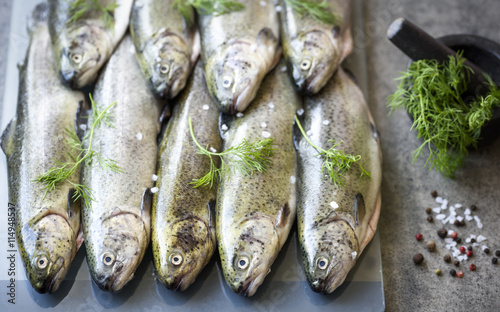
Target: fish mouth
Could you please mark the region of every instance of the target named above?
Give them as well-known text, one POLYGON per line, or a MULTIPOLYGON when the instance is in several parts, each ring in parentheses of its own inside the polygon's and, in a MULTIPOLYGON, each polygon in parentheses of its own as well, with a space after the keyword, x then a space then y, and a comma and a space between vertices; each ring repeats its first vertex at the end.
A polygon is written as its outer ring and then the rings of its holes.
POLYGON ((246 297, 250 297, 254 295, 259 287, 263 282, 265 278, 270 271, 269 269, 268 273, 262 272, 253 278, 247 280, 244 285, 239 288, 238 291, 239 294, 243 294, 246 297))
POLYGON ((61 276, 64 270, 64 264, 65 260, 63 257, 59 257, 55 264, 54 264, 56 268, 52 274, 48 277, 47 278, 41 287, 34 287, 36 291, 42 294, 55 292, 59 287, 62 281, 62 276, 61 276))
POLYGON ((120 267, 115 270, 119 271, 119 272, 108 277, 105 277, 101 279, 93 278, 95 283, 101 290, 106 291, 117 292, 121 290, 134 276, 133 272, 129 274, 131 270, 123 270, 123 263, 120 263, 120 267))

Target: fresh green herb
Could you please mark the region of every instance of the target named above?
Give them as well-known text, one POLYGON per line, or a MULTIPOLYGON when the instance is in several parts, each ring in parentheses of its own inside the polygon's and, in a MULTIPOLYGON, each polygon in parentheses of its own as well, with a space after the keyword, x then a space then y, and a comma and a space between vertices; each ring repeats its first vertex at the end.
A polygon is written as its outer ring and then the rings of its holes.
POLYGON ((301 15, 310 15, 314 19, 319 22, 333 25, 336 24, 338 17, 332 13, 327 1, 325 0, 319 2, 315 0, 284 0, 293 10, 297 12, 301 15))
POLYGON ((335 149, 341 145, 342 141, 337 143, 335 140, 329 140, 329 144, 333 145, 327 150, 323 149, 312 143, 306 134, 297 116, 295 116, 296 123, 300 131, 307 142, 319 152, 315 157, 323 157, 323 163, 321 169, 323 173, 326 169, 331 181, 338 187, 342 187, 344 183, 344 176, 347 171, 349 171, 354 163, 358 165, 361 170, 361 176, 365 175, 370 178, 370 173, 365 170, 359 162, 361 158, 360 154, 356 156, 348 154, 341 150, 335 149))
POLYGON ((175 0, 172 6, 176 8, 184 17, 189 24, 194 24, 194 18, 192 13, 191 6, 195 8, 199 14, 208 15, 213 15, 217 16, 229 13, 235 11, 242 11, 245 7, 244 5, 236 1, 226 0, 175 0))
POLYGON ((95 200, 91 189, 86 186, 68 180, 78 169, 81 164, 91 165, 94 158, 102 169, 111 171, 117 173, 122 171, 114 160, 101 158, 101 155, 92 149, 93 138, 95 129, 99 127, 103 122, 111 126, 111 116, 107 111, 117 103, 115 102, 111 104, 103 110, 99 111, 96 104, 93 99, 90 94, 93 116, 91 128, 84 137, 82 141, 87 141, 87 148, 83 147, 75 131, 72 127, 64 129, 67 136, 67 143, 71 148, 71 154, 72 162, 62 162, 55 160, 55 166, 51 168, 45 173, 37 177, 34 181, 44 185, 45 193, 44 198, 48 192, 54 190, 56 185, 65 181, 71 184, 76 190, 73 196, 73 200, 83 199, 86 207, 90 209, 90 202, 95 200), (74 150, 78 152, 76 159, 73 155, 74 150))
POLYGON ((395 93, 389 97, 388 107, 393 111, 399 108, 405 108, 414 120, 411 129, 418 132, 418 138, 423 138, 424 142, 413 152, 413 163, 423 156, 425 147, 429 148, 429 155, 423 167, 430 165, 430 170, 437 170, 447 177, 453 178, 456 171, 461 165, 468 154, 468 149, 476 147, 483 127, 491 119, 493 110, 500 106, 500 91, 493 81, 488 77, 489 95, 477 98, 468 103, 464 102, 462 96, 467 89, 472 69, 464 65, 465 60, 460 52, 455 56, 450 56, 448 61, 442 64, 434 60, 421 60, 412 63, 407 72, 401 72, 400 83, 395 93))
POLYGON ((103 6, 99 0, 76 0, 71 3, 68 10, 70 16, 71 16, 68 20, 68 24, 74 23, 80 19, 91 10, 95 10, 102 13, 101 19, 104 23, 106 28, 112 28, 114 24, 114 11, 119 5, 114 1, 110 3, 106 6, 103 6))
POLYGON ((214 182, 219 182, 222 175, 232 170, 224 158, 230 156, 230 165, 237 171, 244 175, 251 175, 256 171, 260 173, 265 173, 271 164, 270 158, 274 155, 272 145, 275 139, 268 139, 256 140, 251 143, 244 139, 239 145, 231 147, 222 152, 212 152, 201 146, 197 140, 194 134, 191 118, 189 118, 189 124, 191 136, 198 148, 198 154, 209 156, 210 162, 210 170, 206 175, 199 179, 195 179, 189 184, 193 184, 195 188, 208 186, 212 187, 214 182), (218 167, 213 157, 218 157, 221 163, 220 167, 218 167))

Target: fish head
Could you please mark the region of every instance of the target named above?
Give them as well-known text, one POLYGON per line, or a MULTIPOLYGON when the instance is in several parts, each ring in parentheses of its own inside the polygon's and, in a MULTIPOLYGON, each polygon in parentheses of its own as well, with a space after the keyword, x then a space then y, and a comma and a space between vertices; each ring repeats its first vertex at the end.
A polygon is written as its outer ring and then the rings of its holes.
POLYGON ((227 252, 225 259, 222 263, 224 275, 227 283, 234 292, 243 294, 248 297, 253 296, 266 277, 271 272, 270 268, 280 248, 278 236, 273 222, 267 218, 264 217, 244 220, 239 225, 234 227, 234 234, 231 233, 230 238, 225 243, 227 252))
POLYGON ((180 220, 174 223, 169 231, 173 235, 166 235, 166 241, 159 246, 160 252, 160 262, 157 266, 157 274, 158 278, 168 289, 180 291, 186 290, 195 280, 199 273, 205 266, 213 252, 215 247, 213 242, 212 233, 205 222, 198 218, 194 217, 180 220))
POLYGON ((120 290, 134 277, 134 274, 141 261, 148 243, 147 233, 142 219, 138 216, 132 213, 123 212, 109 216, 102 223, 101 227, 92 227, 92 240, 86 241, 88 262, 92 278, 101 290, 116 292, 120 290))
POLYGON ((22 233, 23 240, 20 245, 22 245, 21 252, 29 281, 34 289, 40 293, 51 293, 56 291, 64 279, 77 252, 76 235, 65 218, 56 214, 48 214, 40 219, 31 226, 27 225, 23 228, 22 233))
POLYGON ((162 97, 171 98, 175 97, 185 86, 190 74, 191 62, 189 50, 184 41, 174 35, 166 34, 155 40, 148 41, 142 51, 142 55, 144 59, 143 69, 147 77, 149 77, 154 90, 158 96, 162 97))
POLYGON ((113 49, 107 35, 101 28, 84 23, 77 23, 75 26, 69 27, 64 36, 60 36, 58 41, 55 45, 55 52, 62 77, 72 88, 80 88, 91 84, 96 80, 99 70, 108 58, 113 49))
POLYGON ((259 85, 258 81, 259 77, 259 62, 251 57, 256 54, 251 52, 249 46, 244 44, 236 44, 230 47, 221 54, 217 54, 209 59, 206 66, 206 71, 207 85, 211 94, 222 111, 229 114, 234 114, 237 112, 243 112, 248 106, 255 96, 259 85), (225 57, 217 57, 223 55, 225 57))
POLYGON ((296 88, 304 94, 315 94, 326 84, 333 74, 338 66, 341 59, 341 53, 340 49, 336 47, 339 43, 334 44, 329 36, 322 31, 315 30, 299 34, 297 37, 292 40, 288 48, 287 55, 287 67, 293 78, 296 88))
POLYGON ((315 292, 322 293, 330 293, 343 283, 348 273, 354 265, 359 251, 359 244, 353 229, 348 222, 340 220, 334 220, 321 225, 316 225, 324 228, 316 231, 318 237, 308 239, 304 242, 303 247, 304 266, 307 279, 311 287, 315 292))

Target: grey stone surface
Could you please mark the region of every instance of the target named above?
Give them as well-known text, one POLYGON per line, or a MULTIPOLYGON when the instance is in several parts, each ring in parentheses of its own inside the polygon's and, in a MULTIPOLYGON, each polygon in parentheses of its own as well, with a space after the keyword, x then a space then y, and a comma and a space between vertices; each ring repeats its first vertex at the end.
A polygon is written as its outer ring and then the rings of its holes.
MULTIPOLYGON (((500 194, 498 190, 500 183, 500 139, 472 153, 455 180, 444 179, 440 174, 423 169, 423 160, 412 166, 411 153, 419 144, 415 134, 409 132, 411 122, 404 111, 398 111, 389 118, 385 98, 397 88, 394 80, 407 64, 408 58, 396 49, 385 37, 386 30, 392 20, 400 16, 405 16, 435 36, 460 33, 470 33, 484 36, 500 43, 498 16, 500 9, 500 0, 443 0, 439 1, 425 0, 421 1, 403 0, 365 0, 364 12, 366 22, 364 30, 354 29, 365 33, 365 42, 356 42, 356 49, 366 48, 369 70, 369 103, 381 135, 384 156, 383 205, 380 223, 381 243, 386 305, 388 311, 500 311, 500 265, 491 265, 491 258, 476 248, 475 256, 460 267, 466 274, 463 279, 453 278, 447 273, 454 267, 441 259, 447 252, 442 241, 436 234, 441 222, 427 223, 424 210, 426 206, 436 206, 429 192, 435 189, 453 203, 461 203, 465 205, 478 204, 477 214, 483 221, 485 227, 479 231, 473 222, 457 231, 464 238, 471 234, 482 234, 489 239, 485 242, 493 251, 500 248, 499 228, 500 222, 500 194), (425 242, 417 242, 414 236, 422 232, 425 241, 431 238, 437 242, 437 250, 431 254, 425 248, 425 242), (415 266, 411 258, 418 252, 423 253, 425 260, 423 266, 415 266), (473 262, 478 266, 477 272, 469 272, 468 265, 473 262), (439 277, 433 272, 439 267, 444 273, 439 277)), ((3 100, 11 5, 11 0, 0 0, 0 106, 3 100)))

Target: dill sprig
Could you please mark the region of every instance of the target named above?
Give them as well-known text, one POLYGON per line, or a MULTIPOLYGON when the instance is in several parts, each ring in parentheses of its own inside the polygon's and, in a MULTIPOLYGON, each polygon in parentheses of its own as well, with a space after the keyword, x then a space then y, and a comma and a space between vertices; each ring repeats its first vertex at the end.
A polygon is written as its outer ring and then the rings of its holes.
POLYGON ((205 15, 213 15, 217 16, 225 14, 236 11, 242 11, 245 7, 244 5, 236 1, 226 0, 175 0, 172 6, 178 10, 184 17, 189 24, 194 24, 194 17, 192 13, 191 6, 200 14, 205 15))
POLYGON ((365 175, 370 178, 370 173, 365 170, 359 162, 361 159, 361 155, 356 156, 348 154, 336 148, 342 144, 342 141, 338 142, 332 139, 327 142, 332 145, 328 150, 319 147, 313 143, 306 134, 297 116, 295 116, 296 123, 302 135, 309 144, 319 152, 315 157, 323 157, 323 163, 321 169, 322 172, 327 172, 330 178, 330 181, 334 183, 338 187, 342 187, 344 183, 344 176, 346 172, 350 170, 353 164, 357 164, 361 170, 361 176, 365 175))
POLYGON ((319 22, 334 25, 336 24, 338 17, 332 13, 327 1, 325 0, 319 2, 315 0, 285 0, 286 3, 295 11, 301 15, 309 15, 315 20, 319 22))
POLYGON ((275 140, 274 138, 258 140, 253 142, 249 142, 245 139, 238 145, 229 148, 222 152, 211 152, 199 144, 194 134, 191 118, 189 118, 189 124, 191 136, 198 148, 198 154, 205 155, 210 158, 210 170, 206 175, 199 179, 194 179, 190 184, 195 188, 208 186, 212 187, 214 182, 218 183, 222 175, 229 172, 233 169, 246 176, 251 175, 256 171, 260 173, 266 173, 271 164, 271 157, 274 155, 272 145, 275 140), (219 168, 213 157, 218 157, 221 163, 219 168), (225 160, 224 157, 230 157, 229 165, 225 160))
POLYGON ((413 152, 413 163, 423 156, 425 147, 429 149, 429 155, 424 165, 440 172, 447 177, 453 178, 456 171, 462 164, 468 153, 468 148, 476 148, 480 137, 481 130, 491 118, 495 108, 500 107, 500 91, 491 78, 486 77, 489 93, 486 97, 478 97, 467 103, 463 100, 462 96, 466 91, 473 70, 464 65, 465 60, 460 52, 455 56, 450 56, 448 62, 440 63, 435 60, 421 60, 412 63, 406 72, 402 72, 398 79, 400 83, 395 93, 389 97, 388 107, 391 108, 391 113, 397 108, 405 108, 414 120, 411 129, 418 132, 417 138, 423 138, 424 142, 413 152))
POLYGON ((66 142, 71 148, 70 156, 73 162, 63 162, 54 160, 55 165, 46 172, 37 177, 34 181, 43 184, 45 191, 44 198, 49 191, 53 191, 57 185, 66 181, 72 185, 76 191, 73 195, 73 200, 83 199, 86 207, 90 209, 90 202, 95 200, 91 189, 84 185, 70 181, 69 179, 79 168, 81 164, 87 165, 91 165, 94 157, 102 170, 108 170, 117 173, 122 171, 115 161, 111 159, 105 159, 98 153, 92 149, 92 145, 95 129, 100 126, 102 122, 111 125, 111 120, 112 116, 107 111, 117 103, 115 101, 100 112, 91 95, 90 96, 93 116, 91 128, 84 137, 82 141, 87 141, 87 147, 84 148, 73 127, 65 128, 66 142), (77 150, 78 156, 74 158, 73 154, 77 150))
POLYGON ((68 9, 68 12, 70 16, 68 20, 68 24, 74 23, 80 19, 90 11, 95 10, 102 13, 101 19, 104 23, 106 28, 110 28, 113 27, 115 19, 114 18, 114 11, 119 5, 114 1, 105 6, 102 5, 99 0, 76 0, 71 3, 68 9))

